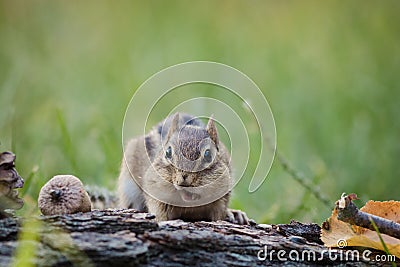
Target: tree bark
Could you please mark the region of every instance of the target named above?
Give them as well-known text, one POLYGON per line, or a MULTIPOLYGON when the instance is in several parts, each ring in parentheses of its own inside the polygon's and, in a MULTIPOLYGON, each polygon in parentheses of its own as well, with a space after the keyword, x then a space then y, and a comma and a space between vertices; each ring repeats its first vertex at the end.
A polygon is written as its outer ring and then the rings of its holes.
MULTIPOLYGON (((35 218, 36 224, 32 219, 8 218, 0 220, 0 266, 7 266, 13 261, 22 259, 12 257, 15 252, 20 255, 22 249, 27 245, 35 248, 31 254, 25 255, 31 263, 41 266, 151 266, 232 266, 303 265, 362 266, 369 266, 374 263, 364 260, 360 251, 359 260, 345 258, 346 249, 330 249, 324 247, 319 239, 320 229, 318 225, 294 222, 286 225, 262 225, 240 226, 223 221, 213 222, 184 222, 179 220, 156 223, 153 215, 146 213, 139 213, 133 210, 96 210, 91 212, 68 215, 42 216, 35 218)), ((384 254, 374 251, 370 258, 377 253, 384 254)))

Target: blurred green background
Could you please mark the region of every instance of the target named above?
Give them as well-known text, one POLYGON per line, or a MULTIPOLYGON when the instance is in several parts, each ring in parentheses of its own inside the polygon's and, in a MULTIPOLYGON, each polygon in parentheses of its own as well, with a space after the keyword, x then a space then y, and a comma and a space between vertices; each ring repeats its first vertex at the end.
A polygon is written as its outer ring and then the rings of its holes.
MULTIPOLYGON (((134 91, 150 76, 168 66, 192 60, 210 60, 230 65, 245 73, 256 82, 268 100, 274 114, 277 128, 278 149, 297 171, 303 173, 314 189, 334 202, 342 192, 356 192, 361 198, 360 204, 369 199, 382 200, 399 199, 400 121, 400 30, 399 1, 182 1, 10 1, 0 1, 0 151, 11 150, 17 154, 17 168, 26 181, 26 187, 21 192, 27 204, 20 213, 25 214, 37 213, 36 200, 41 187, 51 176, 62 173, 71 173, 81 178, 87 184, 95 184, 115 188, 122 153, 121 128, 124 112, 134 91)), ((247 193, 247 184, 241 184, 236 190, 230 206, 242 209, 259 222, 282 223, 293 219, 320 222, 330 215, 331 210, 299 183, 275 161, 267 180, 256 193, 247 193)))

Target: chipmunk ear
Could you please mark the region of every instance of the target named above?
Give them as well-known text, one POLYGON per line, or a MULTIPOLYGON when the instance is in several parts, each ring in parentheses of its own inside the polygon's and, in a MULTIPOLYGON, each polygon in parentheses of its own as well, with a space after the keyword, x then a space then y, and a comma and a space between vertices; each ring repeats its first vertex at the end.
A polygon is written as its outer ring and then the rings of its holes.
POLYGON ((210 137, 212 141, 213 141, 217 148, 218 150, 219 142, 217 129, 213 118, 213 115, 210 116, 212 117, 210 117, 207 125, 206 130, 210 137))
POLYGON ((167 143, 174 133, 178 130, 179 124, 179 113, 176 113, 172 119, 172 120, 170 124, 167 136, 165 142, 167 143))

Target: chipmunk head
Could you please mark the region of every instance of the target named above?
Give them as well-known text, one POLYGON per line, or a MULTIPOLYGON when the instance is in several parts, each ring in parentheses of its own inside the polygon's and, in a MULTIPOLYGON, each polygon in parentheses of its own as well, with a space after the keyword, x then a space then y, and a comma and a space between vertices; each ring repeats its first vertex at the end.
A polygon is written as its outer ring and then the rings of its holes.
MULTIPOLYGON (((160 153, 158 165, 156 168, 160 176, 172 184, 181 196, 182 200, 187 201, 197 200, 201 197, 199 193, 195 188, 210 185, 214 187, 223 184, 229 185, 230 173, 229 167, 225 159, 221 160, 220 146, 217 129, 213 117, 210 118, 206 127, 197 125, 188 120, 184 121, 177 113, 173 118, 163 142, 163 148, 160 153)), ((190 119, 195 121, 195 118, 190 119)))

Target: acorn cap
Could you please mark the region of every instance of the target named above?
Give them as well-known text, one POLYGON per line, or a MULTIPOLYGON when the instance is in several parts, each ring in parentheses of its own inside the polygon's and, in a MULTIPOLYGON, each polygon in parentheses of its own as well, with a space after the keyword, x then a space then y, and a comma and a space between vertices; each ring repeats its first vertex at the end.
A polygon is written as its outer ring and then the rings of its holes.
POLYGON ((39 194, 38 205, 43 215, 70 214, 80 212, 87 212, 91 210, 91 202, 89 196, 80 180, 76 177, 72 175, 57 175, 48 181, 42 188, 39 194))

